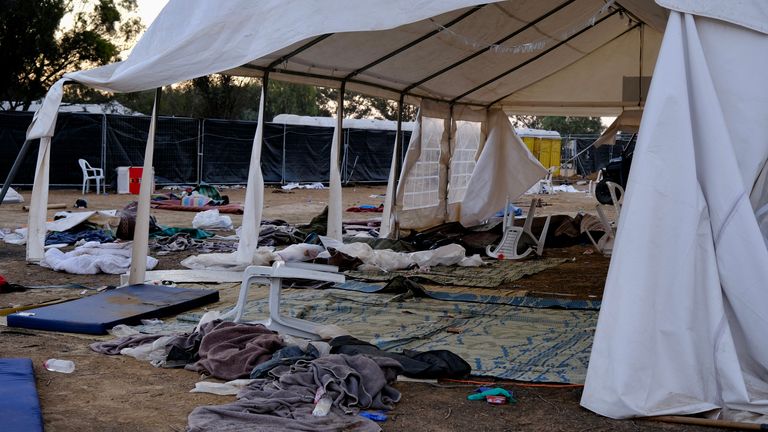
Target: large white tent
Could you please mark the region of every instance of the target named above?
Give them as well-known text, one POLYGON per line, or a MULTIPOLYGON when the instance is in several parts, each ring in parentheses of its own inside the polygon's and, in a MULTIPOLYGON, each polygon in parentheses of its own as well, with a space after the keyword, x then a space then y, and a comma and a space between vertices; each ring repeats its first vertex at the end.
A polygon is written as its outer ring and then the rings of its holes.
MULTIPOLYGON (((513 0, 486 3, 469 0, 339 0, 205 1, 171 0, 125 62, 65 75, 65 79, 108 91, 130 92, 155 88, 192 78, 222 72, 336 87, 352 90, 417 103, 443 124, 438 145, 450 149, 460 121, 480 123, 466 128, 489 137, 490 109, 500 108, 509 113, 588 115, 618 115, 626 108, 643 108, 654 66, 654 83, 643 118, 637 150, 600 319, 583 404, 598 413, 614 417, 670 413, 690 413, 716 409, 762 411, 768 353, 757 337, 767 321, 765 287, 768 257, 755 213, 765 203, 766 151, 762 130, 767 126, 766 84, 758 79, 765 69, 766 13, 759 1, 659 0, 663 8, 648 0, 513 0), (657 68, 656 61, 667 20, 663 54, 657 68), (715 173, 713 159, 728 166, 715 173)), ((27 136, 41 139, 30 220, 28 259, 39 259, 42 249, 50 142, 63 87, 63 81, 52 87, 27 136)), ((259 144, 254 146, 244 225, 257 234, 262 196, 258 159, 259 144)), ((141 207, 148 214, 149 181, 143 182, 141 207)), ((338 199, 338 173, 331 169, 332 190, 338 199)), ((330 225, 340 224, 340 214, 329 214, 330 225)), ((151 167, 151 133, 145 166, 151 167)), ((146 253, 146 244, 136 244, 134 252, 146 253)), ((139 219, 136 230, 145 229, 147 221, 139 219)), ((262 141, 258 130, 254 142, 262 141)))

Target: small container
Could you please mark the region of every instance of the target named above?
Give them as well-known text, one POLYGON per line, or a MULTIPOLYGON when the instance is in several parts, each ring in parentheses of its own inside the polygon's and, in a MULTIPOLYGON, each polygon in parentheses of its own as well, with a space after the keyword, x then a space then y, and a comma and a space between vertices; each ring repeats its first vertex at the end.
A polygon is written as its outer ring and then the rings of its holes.
POLYGON ((316 404, 314 409, 312 413, 315 416, 324 416, 328 415, 332 404, 332 400, 327 396, 323 396, 316 404))
POLYGON ((49 359, 44 362, 44 366, 47 370, 55 372, 66 373, 71 373, 75 370, 75 366, 74 362, 68 360, 54 359, 49 359))
POLYGON ((504 396, 488 395, 490 396, 486 396, 486 399, 487 403, 497 405, 505 404, 507 402, 507 398, 504 396))

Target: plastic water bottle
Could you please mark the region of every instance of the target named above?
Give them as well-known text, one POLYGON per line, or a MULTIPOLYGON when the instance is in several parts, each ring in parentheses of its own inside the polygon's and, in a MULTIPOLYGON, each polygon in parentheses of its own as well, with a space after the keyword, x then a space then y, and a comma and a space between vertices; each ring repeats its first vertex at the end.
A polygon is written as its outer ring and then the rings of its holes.
POLYGON ((44 366, 47 370, 56 372, 65 373, 71 373, 75 370, 75 366, 74 362, 68 360, 54 359, 49 359, 44 362, 44 366))
POLYGON ((314 409, 312 414, 315 416, 326 416, 329 412, 332 404, 332 400, 327 396, 323 396, 317 403, 314 409))

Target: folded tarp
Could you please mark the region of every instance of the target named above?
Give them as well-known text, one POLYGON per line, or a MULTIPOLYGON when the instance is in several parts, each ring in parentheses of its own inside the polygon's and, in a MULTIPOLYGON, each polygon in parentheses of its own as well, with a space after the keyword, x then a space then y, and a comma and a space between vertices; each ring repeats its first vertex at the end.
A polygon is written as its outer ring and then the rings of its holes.
POLYGON ((6 432, 26 432, 43 431, 43 425, 40 405, 35 384, 35 379, 32 361, 28 358, 7 358, 0 360, 0 417, 2 424, 1 429, 6 432))
POLYGON ((67 302, 8 315, 7 326, 54 331, 93 334, 106 334, 107 330, 119 324, 139 324, 141 319, 161 317, 174 314, 217 301, 220 297, 217 290, 188 289, 166 286, 136 284, 67 302))

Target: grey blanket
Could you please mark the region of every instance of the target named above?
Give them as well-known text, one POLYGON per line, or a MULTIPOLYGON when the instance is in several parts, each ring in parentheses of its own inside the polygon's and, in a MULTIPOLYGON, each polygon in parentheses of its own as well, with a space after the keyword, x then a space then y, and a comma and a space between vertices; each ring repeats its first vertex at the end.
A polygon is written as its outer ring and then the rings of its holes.
POLYGON ((255 365, 271 360, 272 354, 284 346, 282 339, 274 332, 261 325, 237 324, 230 322, 220 322, 202 336, 198 353, 200 359, 195 363, 186 365, 185 369, 207 374, 227 381, 242 378, 248 378, 255 365))
POLYGON ((323 357, 309 362, 301 360, 292 366, 280 366, 272 370, 269 378, 256 380, 238 394, 238 401, 227 405, 198 407, 188 416, 188 432, 214 431, 335 431, 342 430, 370 432, 381 430, 375 422, 356 415, 359 409, 390 409, 400 398, 400 393, 390 385, 402 369, 399 363, 391 359, 359 355, 351 356, 341 354, 323 357), (322 388, 333 403, 330 413, 324 417, 313 416, 314 396, 322 388))
POLYGON ((165 335, 158 335, 138 334, 136 335, 131 335, 104 342, 95 342, 89 345, 91 349, 96 352, 109 355, 118 355, 123 348, 134 348, 138 346, 155 342, 158 339, 165 335))

